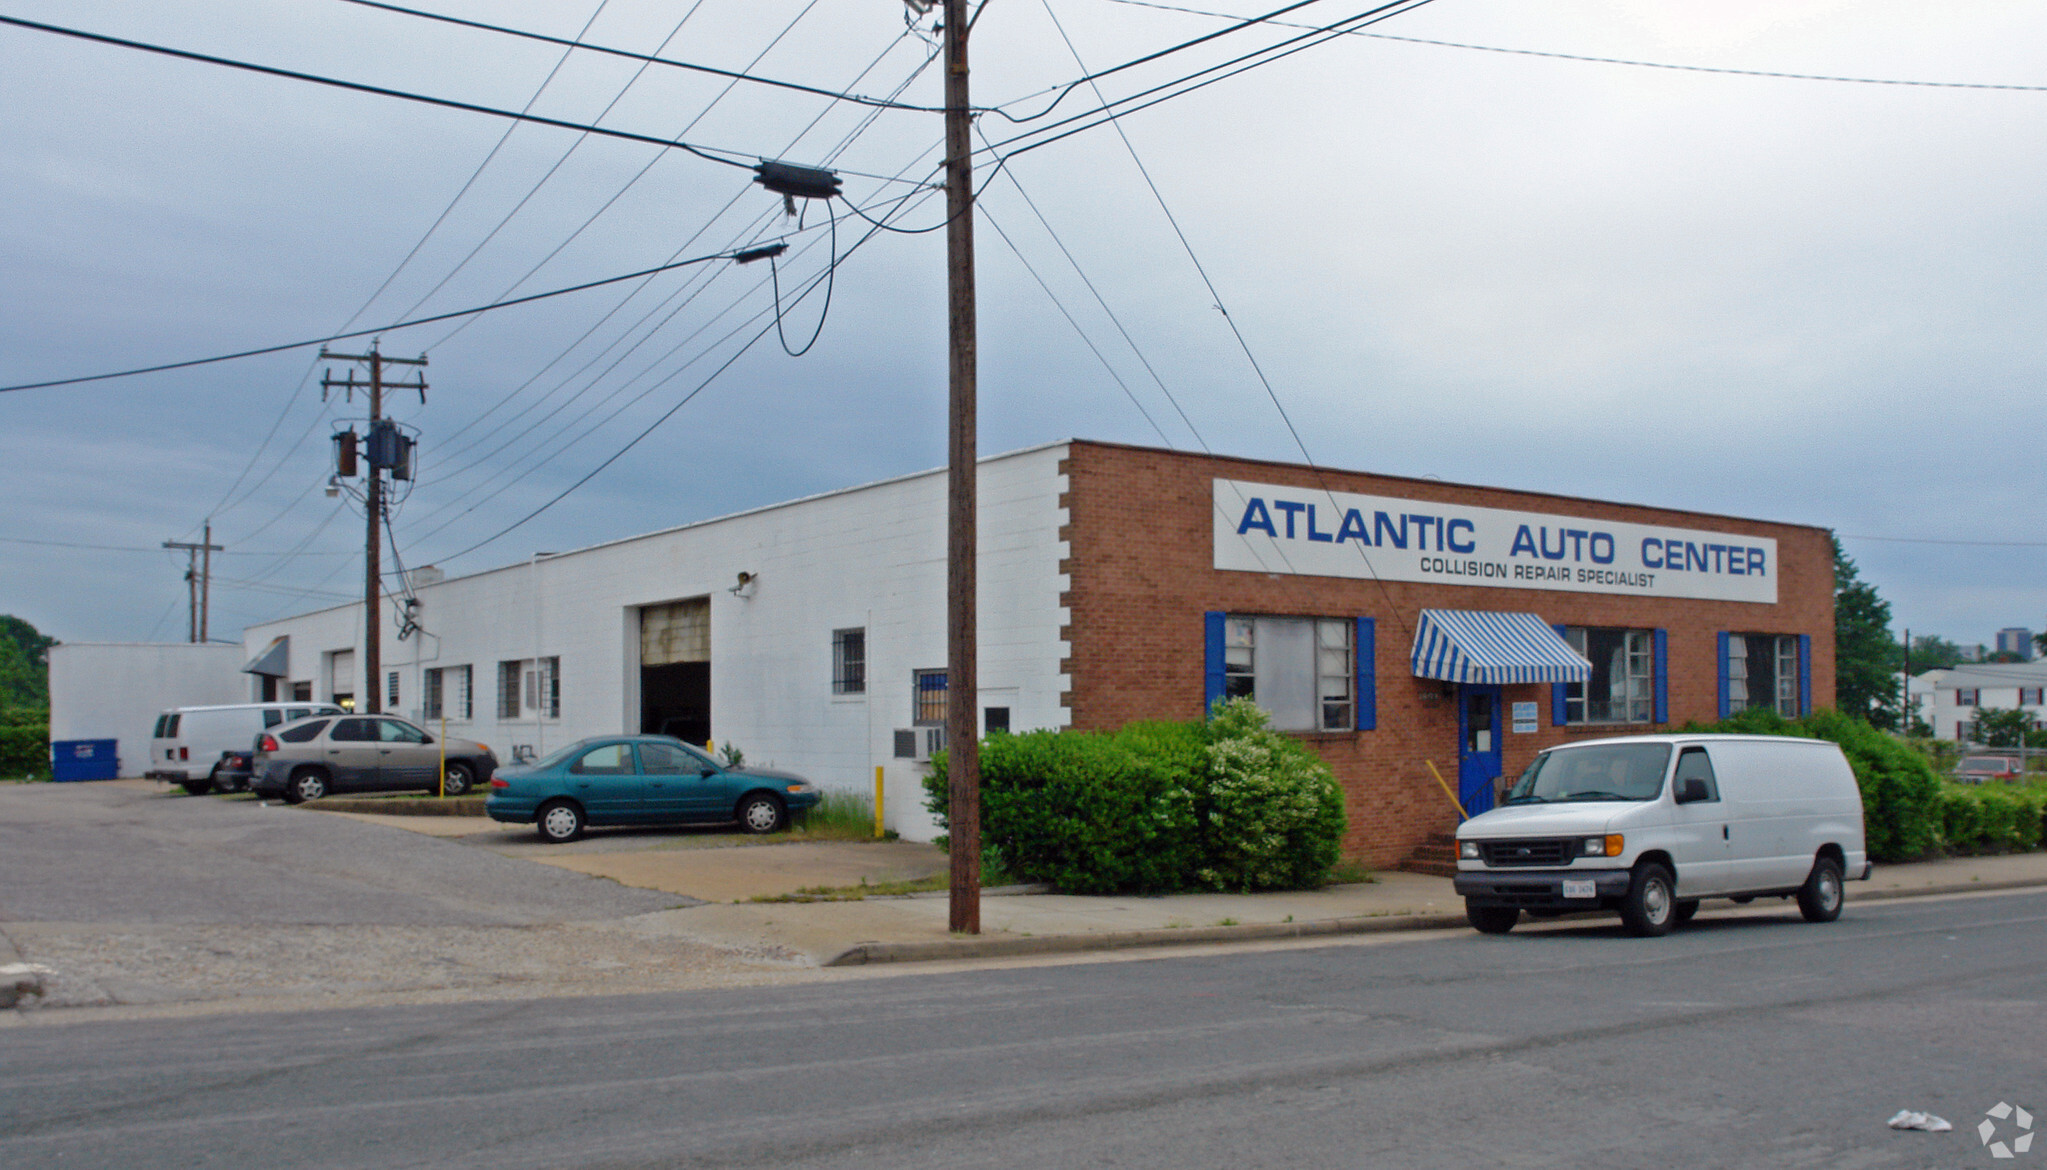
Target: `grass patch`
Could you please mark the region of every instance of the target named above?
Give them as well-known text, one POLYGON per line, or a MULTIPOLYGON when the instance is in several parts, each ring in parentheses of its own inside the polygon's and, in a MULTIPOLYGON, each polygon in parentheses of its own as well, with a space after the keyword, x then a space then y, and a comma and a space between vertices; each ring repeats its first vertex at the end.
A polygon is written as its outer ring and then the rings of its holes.
MULTIPOLYGON (((830 840, 847 841, 876 839, 874 832, 874 809, 871 793, 826 790, 820 793, 820 802, 803 814, 800 821, 792 824, 787 833, 776 835, 778 839, 801 840, 830 840)), ((896 832, 889 830, 884 832, 882 839, 897 840, 896 832)))
MULTIPOLYGON (((949 872, 941 872, 924 878, 889 882, 870 882, 864 878, 854 886, 823 886, 803 887, 793 893, 755 896, 749 901, 763 903, 857 901, 870 897, 896 896, 947 891, 951 888, 949 872)), ((982 889, 1017 884, 1013 876, 1002 869, 1000 865, 984 859, 982 889)))
POLYGON ((1359 863, 1352 861, 1339 861, 1330 868, 1325 884, 1330 885, 1376 883, 1376 878, 1359 863))

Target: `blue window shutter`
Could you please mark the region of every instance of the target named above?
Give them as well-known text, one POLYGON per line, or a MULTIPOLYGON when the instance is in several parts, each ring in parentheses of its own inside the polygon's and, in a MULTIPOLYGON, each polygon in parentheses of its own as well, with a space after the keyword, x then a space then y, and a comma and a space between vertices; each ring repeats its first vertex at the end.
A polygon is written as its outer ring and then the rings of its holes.
POLYGON ((1205 691, 1204 716, 1212 714, 1215 704, 1223 698, 1225 691, 1224 668, 1224 652, 1226 615, 1218 610, 1205 613, 1205 691))
POLYGON ((1717 634, 1717 662, 1716 666, 1718 718, 1724 720, 1730 716, 1730 681, 1728 667, 1729 645, 1730 633, 1723 631, 1717 634))
POLYGON ((1801 716, 1812 713, 1811 672, 1811 637, 1807 635, 1799 635, 1799 708, 1801 716))
POLYGON ((1376 729, 1376 698, 1375 619, 1368 617, 1358 617, 1355 622, 1356 730, 1365 731, 1376 729))
MULTIPOLYGON (((1566 726, 1568 714, 1567 693, 1567 684, 1557 683, 1552 685, 1552 725, 1559 727, 1566 726)), ((1567 639, 1567 626, 1558 625, 1554 627, 1559 637, 1567 639)))
POLYGON ((1667 629, 1658 628, 1653 631, 1653 665, 1654 675, 1653 722, 1666 725, 1669 721, 1667 648, 1668 644, 1667 629))

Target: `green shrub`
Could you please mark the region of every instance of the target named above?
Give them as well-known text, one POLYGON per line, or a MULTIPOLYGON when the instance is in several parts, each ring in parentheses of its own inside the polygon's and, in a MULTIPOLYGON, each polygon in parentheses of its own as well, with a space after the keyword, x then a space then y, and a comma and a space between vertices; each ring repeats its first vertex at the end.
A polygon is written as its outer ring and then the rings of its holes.
MULTIPOLYGON (((1267 728, 1263 714, 1246 701, 1220 706, 1212 723, 1137 722, 1114 733, 1055 731, 992 735, 981 743, 982 841, 1018 881, 1047 883, 1070 893, 1159 892, 1197 888, 1236 890, 1313 887, 1323 882, 1335 860, 1345 824, 1342 795, 1328 769, 1301 744, 1267 728)), ((947 760, 940 752, 925 780, 928 806, 943 824, 948 813, 947 760)))
POLYGON ((1326 765, 1298 742, 1269 729, 1265 713, 1249 701, 1235 700, 1218 706, 1210 726, 1208 785, 1202 802, 1205 861, 1198 872, 1203 884, 1218 890, 1245 892, 1264 889, 1293 889, 1320 885, 1335 862, 1345 822, 1342 792, 1326 765))
POLYGON ((0 778, 10 779, 47 774, 50 764, 47 709, 12 707, 0 712, 0 778))
POLYGON ((1948 809, 1942 794, 1942 782, 1925 757, 1906 744, 1854 718, 1827 709, 1796 720, 1788 720, 1767 709, 1751 709, 1711 725, 1687 725, 1688 731, 1799 736, 1829 740, 1840 745, 1854 772, 1863 801, 1867 852, 1877 862, 1896 862, 1920 859, 1938 851, 1944 840, 1953 840, 1944 827, 1948 809))
POLYGON ((2042 840, 2043 816, 2047 816, 2047 785, 2013 785, 1993 782, 1971 785, 1947 782, 1943 783, 1939 801, 1943 843, 1954 852, 2024 852, 2038 848, 2042 840))

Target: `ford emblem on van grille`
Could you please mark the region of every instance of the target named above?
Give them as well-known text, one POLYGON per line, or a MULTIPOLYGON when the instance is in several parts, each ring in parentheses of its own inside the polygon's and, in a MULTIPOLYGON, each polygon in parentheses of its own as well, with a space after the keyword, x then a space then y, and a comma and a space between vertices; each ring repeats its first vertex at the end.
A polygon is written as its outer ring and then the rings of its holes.
POLYGON ((1485 864, 1495 867, 1559 866, 1568 865, 1576 857, 1581 840, 1577 838, 1546 838, 1481 842, 1485 864))

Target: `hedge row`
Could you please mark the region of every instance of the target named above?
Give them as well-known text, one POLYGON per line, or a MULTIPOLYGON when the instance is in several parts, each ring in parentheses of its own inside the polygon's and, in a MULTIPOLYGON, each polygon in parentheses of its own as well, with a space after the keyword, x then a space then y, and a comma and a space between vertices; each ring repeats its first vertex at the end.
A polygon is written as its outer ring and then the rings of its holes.
POLYGON ((42 718, 33 720, 12 718, 7 715, 0 715, 0 778, 10 779, 43 774, 49 770, 50 757, 47 715, 39 712, 42 718))
POLYGON ((1692 725, 1686 730, 1800 736, 1830 740, 1841 746, 1855 773, 1863 800, 1868 851, 1873 859, 1884 863, 1917 860, 1943 851, 1966 852, 2024 851, 2040 847, 2047 786, 1963 785, 1943 780, 1922 753, 1867 724, 1834 711, 1820 711, 1793 721, 1766 710, 1751 710, 1709 726, 1692 725))
POLYGON ((2047 822, 2047 784, 2014 785, 1994 782, 1970 785, 1947 782, 1943 783, 1937 800, 1943 842, 1950 851, 1976 853, 2027 851, 2039 848, 2043 834, 2043 822, 2047 822))
MULTIPOLYGON (((1241 891, 1313 887, 1322 884, 1335 861, 1346 822, 1341 791, 1326 766, 1301 744, 1268 728, 1262 711, 1242 700, 1220 705, 1208 723, 1137 723, 1113 733, 1054 731, 991 735, 980 744, 983 847, 998 853, 1003 867, 1022 881, 1048 883, 1064 892, 1088 894, 1201 890, 1241 891)), ((943 824, 948 810, 947 763, 941 752, 925 780, 928 807, 943 824)))

